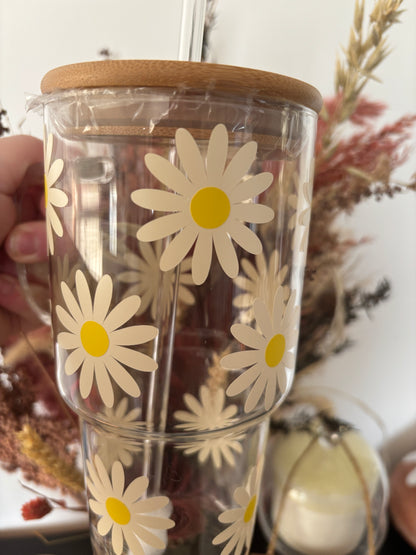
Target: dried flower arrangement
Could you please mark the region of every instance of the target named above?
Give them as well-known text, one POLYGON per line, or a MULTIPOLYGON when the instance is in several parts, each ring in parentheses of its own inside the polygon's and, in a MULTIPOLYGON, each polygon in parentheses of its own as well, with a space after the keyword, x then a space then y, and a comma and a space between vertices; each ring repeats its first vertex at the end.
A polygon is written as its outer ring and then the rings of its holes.
MULTIPOLYGON (((382 104, 370 101, 363 96, 364 87, 387 54, 385 35, 391 26, 399 21, 401 0, 377 0, 371 15, 368 31, 364 31, 364 1, 357 0, 350 39, 345 55, 346 63, 336 62, 335 97, 327 99, 319 120, 317 141, 315 178, 308 252, 308 266, 303 295, 298 365, 300 371, 345 346, 344 328, 359 315, 359 310, 371 308, 388 296, 389 284, 384 279, 373 292, 364 292, 359 285, 346 286, 343 281, 343 266, 351 250, 359 242, 343 235, 335 226, 339 214, 351 212, 358 203, 370 197, 377 199, 395 194, 405 189, 394 182, 393 171, 405 161, 407 152, 406 147, 416 116, 406 116, 392 124, 377 128, 378 119, 386 109, 382 104), (343 131, 348 125, 354 130, 346 137, 343 131)), ((0 446, 0 462, 10 470, 20 468, 26 479, 38 484, 56 487, 79 498, 82 487, 82 478, 76 466, 76 453, 66 447, 79 439, 77 419, 63 406, 52 380, 53 358, 48 330, 42 329, 27 338, 23 338, 4 353, 4 364, 0 374, 0 431, 5 439, 0 446), (33 347, 29 350, 27 339, 33 347)), ((23 519, 40 518, 49 512, 54 504, 37 497, 22 508, 23 519)), ((215 17, 210 9, 208 28, 215 17)), ((0 126, 0 135, 8 131, 7 127, 0 126)), ((414 182, 406 188, 415 188, 414 182)), ((2 109, 0 119, 6 115, 2 109)))
POLYGON ((370 198, 378 200, 415 188, 415 179, 406 186, 396 184, 393 173, 407 158, 411 130, 416 121, 416 115, 404 116, 393 123, 379 127, 378 123, 387 107, 381 103, 368 100, 363 94, 365 86, 371 79, 377 79, 374 73, 388 53, 385 35, 392 25, 399 21, 401 0, 377 0, 371 14, 369 28, 364 30, 364 2, 357 1, 348 45, 345 51, 345 61, 337 60, 335 78, 335 95, 325 100, 318 124, 314 186, 308 250, 307 270, 302 301, 302 312, 297 367, 298 372, 348 345, 344 332, 349 323, 359 317, 360 311, 370 309, 388 297, 391 285, 384 278, 372 292, 363 291, 359 284, 347 285, 344 274, 344 266, 351 252, 361 241, 347 236, 335 225, 340 214, 350 214, 358 204, 370 198))

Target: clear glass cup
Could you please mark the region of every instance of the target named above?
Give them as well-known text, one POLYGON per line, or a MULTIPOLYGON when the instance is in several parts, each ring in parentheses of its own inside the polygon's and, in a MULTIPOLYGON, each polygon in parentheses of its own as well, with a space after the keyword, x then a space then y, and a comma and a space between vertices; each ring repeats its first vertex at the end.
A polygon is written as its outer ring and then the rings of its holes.
POLYGON ((253 421, 221 430, 190 433, 149 434, 132 421, 129 429, 117 426, 112 429, 98 422, 82 422, 86 484, 88 493, 92 545, 95 554, 112 553, 138 553, 138 542, 146 553, 162 553, 192 555, 196 553, 215 554, 234 545, 242 548, 250 543, 255 523, 257 503, 264 460, 264 452, 267 441, 268 419, 258 418, 253 421))
MULTIPOLYGON (((55 345, 58 386, 63 396, 84 422, 84 455, 90 477, 89 502, 98 510, 93 497, 99 493, 90 480, 117 489, 101 524, 92 525, 93 535, 109 536, 99 541, 98 553, 121 553, 136 542, 129 536, 123 487, 140 475, 153 496, 165 498, 166 486, 161 487, 172 457, 182 462, 170 487, 183 491, 189 461, 184 455, 194 453, 195 485, 216 505, 207 523, 242 501, 236 486, 255 488, 250 468, 260 468, 262 436, 271 411, 285 398, 293 381, 311 202, 314 142, 321 97, 315 89, 304 83, 266 72, 191 62, 147 61, 109 61, 56 68, 44 77, 41 101, 45 125, 45 193, 51 292, 51 322, 55 345), (110 471, 93 448, 92 429, 113 430, 99 437, 128 438, 135 448, 110 471), (199 451, 200 437, 219 437, 209 442, 211 449, 199 451), (216 446, 230 433, 230 445, 216 446), (222 494, 216 493, 227 475, 222 494)), ((220 553, 223 547, 212 538, 217 522, 199 534, 212 540, 199 542, 191 553, 220 553)), ((164 514, 164 526, 179 526, 172 515, 159 499, 154 506, 164 514)), ((236 554, 249 544, 249 533, 236 541, 236 554)), ((254 500, 246 517, 257 508, 254 500)), ((164 552, 161 542, 157 543, 156 552, 164 552)), ((144 520, 151 529, 152 517, 144 520)))

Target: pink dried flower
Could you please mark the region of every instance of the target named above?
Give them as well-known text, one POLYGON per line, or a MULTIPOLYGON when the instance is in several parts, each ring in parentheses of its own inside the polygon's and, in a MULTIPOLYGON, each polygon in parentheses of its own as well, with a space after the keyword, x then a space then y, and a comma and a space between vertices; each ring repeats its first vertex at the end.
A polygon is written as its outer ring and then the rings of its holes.
POLYGON ((47 514, 52 511, 52 507, 48 500, 44 497, 38 497, 25 503, 21 508, 21 513, 24 520, 31 520, 43 518, 47 514))

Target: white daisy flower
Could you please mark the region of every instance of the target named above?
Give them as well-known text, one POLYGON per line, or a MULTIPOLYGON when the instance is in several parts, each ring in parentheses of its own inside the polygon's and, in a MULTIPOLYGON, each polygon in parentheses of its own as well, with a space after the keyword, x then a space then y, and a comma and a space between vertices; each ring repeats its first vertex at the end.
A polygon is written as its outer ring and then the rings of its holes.
MULTIPOLYGON (((139 242, 139 248, 142 256, 140 257, 130 252, 125 255, 125 263, 130 269, 119 274, 117 279, 122 282, 131 284, 125 295, 138 294, 142 301, 138 314, 142 314, 150 307, 151 317, 156 320, 158 310, 160 306, 161 317, 165 319, 169 314, 171 309, 176 279, 176 272, 172 270, 161 272, 159 266, 162 248, 162 241, 156 241, 154 248, 147 243, 139 242)), ((193 285, 192 277, 190 273, 191 265, 191 259, 187 258, 182 261, 179 271, 178 301, 188 305, 194 304, 195 300, 194 296, 186 286, 193 285)))
POLYGON ((288 228, 294 230, 298 224, 299 228, 296 233, 294 233, 292 244, 293 251, 298 240, 300 252, 306 252, 308 239, 309 226, 311 214, 312 194, 312 190, 309 183, 305 182, 302 186, 298 185, 299 191, 299 195, 295 194, 289 195, 288 200, 289 206, 295 210, 288 223, 288 228))
POLYGON ((50 254, 54 254, 53 230, 59 238, 63 236, 63 228, 54 207, 62 208, 68 204, 68 196, 62 191, 54 187, 63 170, 64 164, 63 159, 57 159, 51 164, 53 145, 53 135, 50 133, 46 141, 44 159, 45 177, 45 197, 47 238, 50 254))
POLYGON ((161 515, 161 511, 169 506, 169 498, 164 496, 146 497, 146 493, 149 483, 148 477, 143 476, 136 478, 125 488, 125 477, 122 464, 117 460, 112 466, 111 479, 100 458, 97 454, 94 458, 94 464, 87 459, 86 463, 88 471, 87 484, 91 496, 88 501, 91 511, 100 517, 97 526, 97 533, 105 537, 111 530, 111 541, 113 550, 116 555, 123 553, 124 541, 133 555, 143 555, 149 552, 147 546, 156 549, 165 549, 167 542, 167 535, 166 530, 171 528, 175 525, 174 521, 161 515))
POLYGON ((251 388, 246 400, 244 409, 246 413, 250 412, 255 408, 264 392, 264 410, 269 410, 275 402, 277 393, 285 394, 288 388, 288 374, 293 376, 295 361, 294 350, 296 346, 298 337, 297 326, 299 311, 299 306, 295 306, 296 291, 293 291, 286 305, 284 299, 284 290, 280 287, 276 294, 271 318, 263 300, 256 299, 254 303, 254 314, 259 331, 243 324, 234 324, 231 328, 231 332, 238 341, 251 349, 232 353, 225 356, 221 359, 221 366, 227 370, 249 368, 241 374, 228 386, 226 393, 230 396, 235 396, 251 388))
POLYGON ((226 510, 218 516, 219 522, 230 525, 220 533, 213 539, 213 545, 218 545, 227 542, 225 546, 221 551, 221 555, 228 555, 233 552, 236 555, 240 555, 244 549, 248 549, 250 547, 255 521, 261 477, 263 463, 261 460, 258 467, 252 467, 245 485, 236 488, 232 497, 239 507, 226 510))
POLYGON ((272 173, 264 172, 247 178, 246 174, 256 157, 257 142, 251 141, 238 150, 226 167, 228 152, 228 135, 225 125, 219 124, 212 131, 207 149, 206 162, 202 157, 197 144, 190 133, 181 127, 176 133, 176 144, 178 156, 185 173, 160 156, 152 153, 145 155, 145 163, 150 172, 173 192, 150 189, 135 190, 130 196, 134 203, 144 208, 171 213, 146 224, 139 229, 136 237, 141 241, 156 241, 178 232, 160 257, 160 268, 164 271, 171 270, 182 261, 195 243, 192 259, 192 276, 195 284, 201 285, 206 279, 211 266, 213 245, 220 264, 226 274, 233 279, 238 273, 238 261, 232 240, 251 254, 259 254, 262 250, 262 244, 256 234, 242 222, 257 224, 272 221, 275 212, 270 208, 250 201, 269 187, 273 179, 272 173))
MULTIPOLYGON (((173 416, 182 423, 175 426, 187 431, 205 431, 226 428, 234 423, 237 410, 237 405, 230 405, 224 409, 225 393, 223 389, 212 390, 205 386, 201 386, 199 394, 200 400, 188 393, 184 395, 184 402, 190 411, 176 411, 173 416)), ((187 442, 186 446, 180 447, 188 455, 198 453, 198 460, 202 465, 210 456, 216 468, 221 468, 223 459, 231 466, 235 466, 234 452, 242 454, 242 447, 240 441, 244 438, 244 434, 224 434, 218 437, 210 438, 187 442)))
MULTIPOLYGON (((110 468, 115 460, 119 460, 126 467, 130 467, 133 463, 133 456, 141 450, 136 441, 130 440, 118 433, 109 434, 97 434, 97 452, 106 468, 110 468)), ((128 412, 128 397, 123 397, 116 408, 106 407, 102 415, 103 419, 116 430, 127 430, 131 431, 136 429, 145 428, 145 423, 137 420, 141 415, 141 409, 137 407, 128 412)))
POLYGON ((247 259, 242 259, 241 264, 242 270, 246 273, 235 278, 234 283, 245 292, 236 296, 233 301, 233 305, 237 308, 241 309, 240 320, 242 323, 249 324, 254 318, 253 302, 257 298, 263 300, 267 306, 272 306, 276 292, 279 287, 283 287, 284 297, 284 301, 288 299, 290 291, 288 286, 282 286, 288 271, 287 264, 280 268, 279 263, 279 254, 278 250, 274 250, 271 254, 268 265, 263 252, 255 257, 255 266, 247 259))
POLYGON ((121 326, 136 314, 141 302, 139 296, 132 296, 122 300, 109 312, 113 289, 113 284, 109 275, 104 275, 98 282, 93 300, 84 274, 78 269, 75 279, 78 302, 65 282, 60 283, 67 310, 59 305, 55 308, 61 324, 69 331, 59 333, 56 340, 62 349, 72 351, 66 359, 64 368, 67 375, 72 375, 81 367, 79 384, 81 397, 85 399, 90 394, 95 376, 99 394, 106 406, 112 407, 114 403, 114 394, 110 376, 130 396, 137 397, 141 394, 139 386, 124 366, 145 372, 154 372, 157 367, 156 361, 143 353, 125 346, 143 344, 155 338, 158 332, 157 327, 146 325, 138 325, 121 328, 121 326))

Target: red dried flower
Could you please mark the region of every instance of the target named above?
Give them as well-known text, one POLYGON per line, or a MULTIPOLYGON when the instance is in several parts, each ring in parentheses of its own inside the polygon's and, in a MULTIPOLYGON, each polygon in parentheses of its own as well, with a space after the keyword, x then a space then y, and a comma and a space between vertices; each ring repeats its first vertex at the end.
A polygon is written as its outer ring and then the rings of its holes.
POLYGON ((52 511, 52 506, 46 498, 42 497, 38 497, 25 503, 21 508, 21 513, 24 520, 28 520, 39 519, 43 517, 47 514, 52 511))

